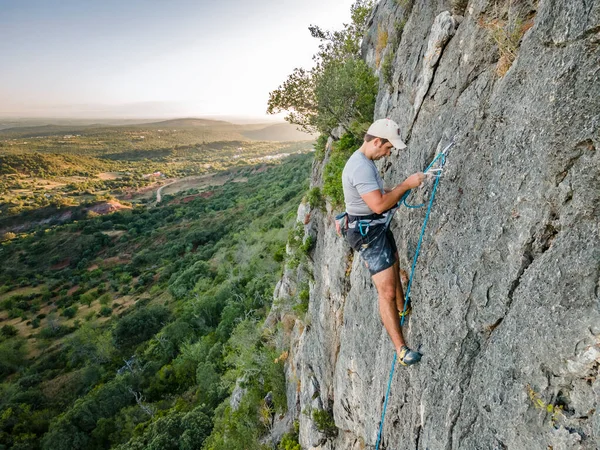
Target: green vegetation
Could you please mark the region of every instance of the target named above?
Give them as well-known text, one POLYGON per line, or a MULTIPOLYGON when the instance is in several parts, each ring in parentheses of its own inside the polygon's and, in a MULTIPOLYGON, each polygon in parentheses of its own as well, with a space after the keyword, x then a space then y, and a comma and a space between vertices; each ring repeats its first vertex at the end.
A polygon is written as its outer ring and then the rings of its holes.
POLYGON ((314 246, 315 242, 313 236, 305 236, 304 227, 301 223, 297 222, 294 228, 291 228, 288 234, 287 247, 288 247, 287 264, 289 268, 294 269, 304 262, 314 246))
POLYGON ((294 424, 294 428, 293 432, 288 433, 284 434, 281 441, 279 445, 279 450, 302 450, 300 445, 298 442, 299 426, 299 422, 295 420, 294 424))
MULTIPOLYGON (((493 10, 487 16, 483 16, 479 21, 479 26, 487 30, 491 39, 494 41, 498 49, 498 60, 496 68, 496 72, 499 77, 503 77, 508 71, 517 57, 522 37, 533 25, 534 18, 536 13, 536 2, 525 1, 521 2, 504 1, 495 3, 493 10)), ((457 8, 463 6, 457 4, 457 8)))
POLYGON ((385 82, 388 86, 391 91, 394 70, 393 66, 393 62, 395 57, 395 50, 390 50, 385 56, 383 61, 381 65, 381 71, 383 78, 385 82))
POLYGON ((396 51, 400 43, 406 22, 406 18, 404 20, 395 22, 394 27, 394 33, 391 39, 390 46, 390 50, 386 54, 381 65, 381 73, 385 82, 390 90, 392 89, 392 85, 394 72, 394 63, 396 55, 396 51))
MULTIPOLYGON (((263 323, 270 306, 273 288, 281 272, 282 252, 299 203, 307 188, 310 155, 297 155, 277 163, 238 170, 244 183, 229 182, 211 189, 211 195, 167 195, 157 207, 139 205, 109 214, 80 217, 55 226, 41 225, 0 244, 0 441, 5 448, 57 449, 120 448, 200 448, 213 449, 260 448, 259 439, 269 426, 263 419, 265 394, 272 392, 274 413, 283 413, 286 406, 283 361, 277 357, 285 350, 275 346, 277 331, 264 329, 263 323), (234 409, 227 398, 237 386, 244 391, 238 407, 234 409)), ((299 254, 309 251, 311 244, 299 243, 299 254)))
POLYGON ((381 62, 381 57, 382 53, 385 49, 388 43, 388 33, 386 29, 380 25, 378 27, 376 47, 375 49, 376 57, 376 66, 379 67, 381 62))
POLYGON ((315 159, 320 162, 324 159, 326 150, 326 147, 328 139, 328 135, 324 134, 321 134, 317 139, 314 145, 315 153, 315 159))
MULTIPOLYGON (((545 402, 542 398, 540 394, 535 391, 530 385, 526 385, 527 394, 536 409, 544 410, 546 412, 551 415, 550 418, 550 424, 554 427, 564 414, 562 405, 554 404, 545 402)), ((559 399, 557 397, 556 402, 558 403, 559 399)))
POLYGON ((341 178, 342 172, 346 162, 355 150, 359 148, 362 143, 362 139, 358 139, 355 133, 347 133, 342 136, 340 140, 334 143, 331 153, 330 158, 324 168, 323 183, 323 193, 329 197, 334 207, 343 207, 344 200, 342 182, 341 178))
MULTIPOLYGON (((310 27, 311 35, 321 41, 319 51, 313 58, 316 64, 312 70, 296 69, 279 88, 271 92, 267 112, 272 114, 284 111, 288 112, 286 120, 308 131, 321 133, 315 146, 317 161, 324 157, 326 140, 334 128, 342 126, 350 137, 341 138, 360 143, 368 126, 372 122, 377 92, 377 80, 372 71, 361 58, 360 45, 367 26, 367 19, 374 3, 369 0, 357 0, 351 11, 352 21, 340 31, 332 32, 325 31, 315 26, 310 27)), ((328 196, 335 206, 339 206, 343 201, 343 194, 341 190, 341 172, 345 163, 352 152, 347 152, 348 144, 344 143, 341 150, 332 150, 331 158, 325 168, 325 182, 323 193, 328 196)), ((380 38, 383 48, 387 43, 388 35, 382 31, 380 38)))
POLYGON ((319 130, 328 132, 341 124, 347 129, 355 129, 358 122, 364 128, 359 133, 361 137, 369 123, 372 122, 377 90, 377 79, 363 60, 347 59, 349 60, 332 62, 327 65, 315 89, 315 94, 321 107, 327 113, 318 115, 319 130))
POLYGON ((338 433, 338 429, 335 424, 332 412, 327 410, 315 409, 312 413, 312 418, 318 430, 323 433, 329 438, 336 437, 338 433))
POLYGON ((206 447, 212 450, 243 449, 261 449, 258 439, 268 428, 268 424, 261 420, 260 407, 267 392, 273 392, 273 401, 278 411, 283 413, 286 404, 285 389, 285 381, 282 362, 272 363, 278 356, 276 351, 267 345, 268 339, 266 335, 262 334, 253 322, 248 320, 240 323, 233 332, 225 349, 225 360, 232 368, 226 375, 225 379, 232 383, 237 379, 242 380, 240 387, 247 390, 236 410, 227 402, 222 403, 215 413, 215 427, 206 447))
POLYGON ((304 284, 300 286, 298 294, 298 303, 293 306, 293 310, 298 314, 299 318, 303 320, 308 310, 310 296, 310 292, 308 284, 304 284))
POLYGON ((373 4, 371 0, 358 0, 351 8, 351 23, 345 25, 344 30, 333 32, 325 31, 316 26, 310 26, 311 35, 321 41, 319 52, 314 57, 316 64, 311 70, 296 69, 280 87, 270 93, 267 112, 272 114, 284 111, 288 112, 286 120, 293 124, 299 125, 302 129, 327 135, 338 125, 349 127, 355 121, 366 123, 372 121, 375 98, 377 92, 376 79, 364 61, 360 57, 360 45, 367 26, 367 20, 373 4))
POLYGON ((325 205, 325 201, 320 188, 318 187, 313 187, 308 191, 307 196, 307 200, 311 209, 324 209, 325 205))

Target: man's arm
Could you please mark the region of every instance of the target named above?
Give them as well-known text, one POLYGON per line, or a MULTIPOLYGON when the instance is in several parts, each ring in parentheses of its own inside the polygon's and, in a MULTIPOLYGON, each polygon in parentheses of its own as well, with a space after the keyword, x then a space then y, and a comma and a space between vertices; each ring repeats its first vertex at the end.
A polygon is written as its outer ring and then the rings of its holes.
POLYGON ((403 182, 390 191, 383 194, 379 190, 375 190, 362 195, 361 197, 370 209, 376 213, 380 214, 395 206, 406 191, 418 187, 424 180, 425 176, 421 171, 410 176, 403 182))

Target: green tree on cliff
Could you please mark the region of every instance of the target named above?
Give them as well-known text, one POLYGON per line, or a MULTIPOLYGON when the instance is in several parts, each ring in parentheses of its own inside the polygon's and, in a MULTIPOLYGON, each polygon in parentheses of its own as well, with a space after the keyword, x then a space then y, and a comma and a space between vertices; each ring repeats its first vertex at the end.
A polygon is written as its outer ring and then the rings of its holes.
POLYGON ((289 112, 285 119, 306 131, 327 134, 340 123, 349 129, 353 122, 367 123, 372 120, 377 90, 377 79, 367 65, 360 57, 360 50, 362 39, 367 28, 367 21, 373 5, 372 0, 358 0, 351 8, 351 23, 345 25, 341 31, 325 31, 314 25, 309 27, 312 36, 321 41, 318 53, 312 57, 316 65, 310 70, 296 68, 285 82, 270 94, 267 113, 274 114, 283 111, 289 112))

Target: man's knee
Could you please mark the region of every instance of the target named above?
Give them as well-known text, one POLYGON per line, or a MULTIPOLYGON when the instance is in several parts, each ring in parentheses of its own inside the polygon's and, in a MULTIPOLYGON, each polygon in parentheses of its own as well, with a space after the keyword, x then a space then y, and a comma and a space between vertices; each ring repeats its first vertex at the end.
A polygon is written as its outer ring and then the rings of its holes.
POLYGON ((395 301, 396 291, 396 278, 394 274, 394 267, 392 266, 372 276, 372 278, 377 289, 379 296, 381 300, 390 301, 392 302, 395 301))
POLYGON ((378 290, 379 300, 383 302, 389 302, 394 303, 396 299, 396 289, 394 284, 390 283, 389 285, 381 286, 382 287, 378 290))

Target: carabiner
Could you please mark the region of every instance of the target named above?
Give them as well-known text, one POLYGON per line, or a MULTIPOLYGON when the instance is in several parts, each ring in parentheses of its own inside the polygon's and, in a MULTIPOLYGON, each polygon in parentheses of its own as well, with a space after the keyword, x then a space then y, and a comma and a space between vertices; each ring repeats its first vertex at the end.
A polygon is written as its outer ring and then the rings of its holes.
POLYGON ((364 221, 360 220, 358 224, 360 233, 362 237, 365 237, 367 234, 369 230, 370 225, 368 221, 364 221), (366 225, 366 229, 364 231, 363 229, 363 225, 366 225))
POLYGON ((426 173, 425 171, 425 175, 434 176, 441 176, 443 172, 443 169, 441 168, 437 168, 433 169, 429 169, 426 173))
POLYGON ((444 156, 447 156, 447 154, 451 147, 455 145, 455 142, 453 137, 453 140, 442 150, 442 154, 444 154, 444 156))

